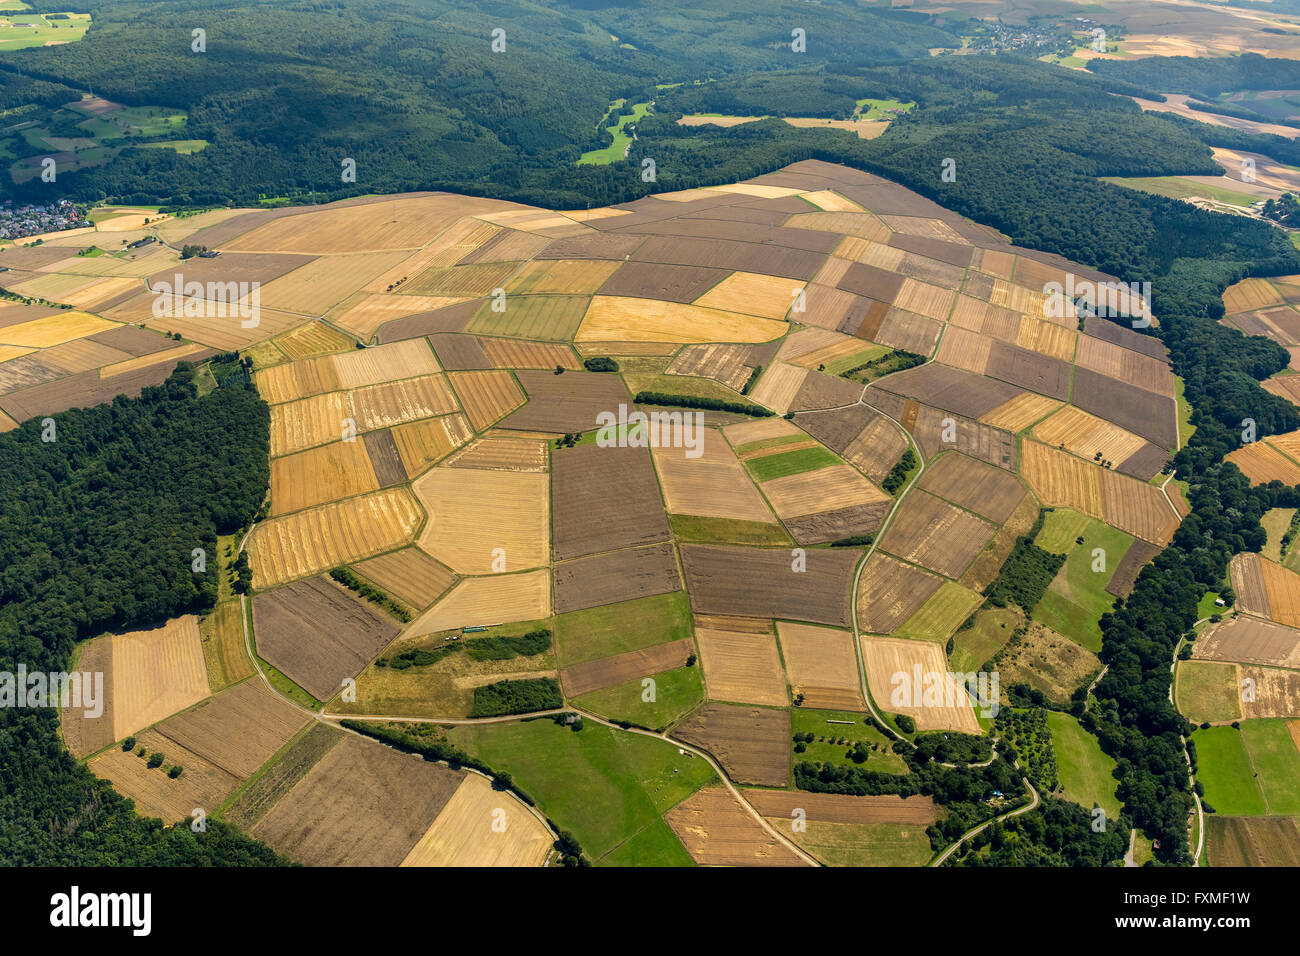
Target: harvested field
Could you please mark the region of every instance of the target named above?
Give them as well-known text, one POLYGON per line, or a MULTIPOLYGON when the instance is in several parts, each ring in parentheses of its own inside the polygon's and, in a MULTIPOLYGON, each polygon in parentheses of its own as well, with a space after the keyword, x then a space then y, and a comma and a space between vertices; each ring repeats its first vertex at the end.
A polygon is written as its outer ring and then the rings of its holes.
POLYGON ((409 475, 416 475, 471 439, 472 433, 469 422, 464 415, 457 414, 436 419, 415 422, 393 428, 392 433, 405 469, 409 475))
POLYGON ((1221 814, 1206 816, 1207 830, 1206 859, 1210 867, 1300 867, 1300 827, 1294 817, 1228 817, 1221 814))
POLYGON ((597 414, 604 412, 617 413, 620 404, 631 404, 631 396, 619 376, 603 373, 577 371, 556 375, 553 368, 549 371, 523 370, 516 374, 527 396, 527 405, 507 418, 502 426, 514 430, 562 433, 588 431, 597 427, 597 414))
POLYGON ((279 516, 324 503, 378 490, 379 486, 365 442, 353 440, 333 443, 271 460, 271 515, 279 516))
POLYGON ((254 633, 258 654, 319 700, 326 700, 338 691, 342 680, 356 675, 399 631, 397 623, 370 603, 360 600, 325 576, 318 576, 257 595, 252 602, 254 633))
POLYGON ((777 630, 792 695, 803 694, 803 706, 836 710, 864 710, 852 632, 777 621, 777 630))
POLYGON ((477 469, 455 469, 435 467, 414 481, 412 489, 429 516, 417 542, 423 550, 460 574, 500 573, 537 567, 548 564, 550 531, 547 478, 545 474, 477 469))
POLYGON ((37 349, 46 349, 60 344, 117 328, 117 324, 86 312, 64 311, 55 315, 0 327, 0 345, 18 346, 37 349))
POLYGON ((776 641, 766 624, 759 632, 706 627, 700 619, 695 630, 709 699, 782 707, 789 705, 790 696, 776 641))
POLYGON ((756 315, 772 319, 781 319, 785 317, 803 286, 788 278, 744 272, 735 272, 720 282, 695 301, 697 305, 726 311, 756 315))
POLYGON ((434 822, 402 861, 401 867, 534 867, 544 865, 550 853, 554 837, 518 800, 494 789, 488 780, 476 774, 466 774, 463 781, 438 815, 434 822), (496 831, 491 824, 504 812, 505 830, 496 831))
POLYGON ((837 626, 850 626, 850 600, 853 570, 862 553, 860 549, 811 550, 803 554, 806 570, 795 571, 799 559, 788 550, 685 544, 680 549, 692 606, 697 613, 733 615, 806 621, 837 626))
POLYGON ((705 788, 683 801, 663 816, 696 863, 708 866, 803 866, 803 860, 769 834, 727 790, 722 788, 705 788))
POLYGON ((493 366, 502 369, 542 369, 553 370, 557 367, 576 369, 582 366, 569 346, 561 343, 535 342, 487 337, 480 340, 493 366))
POLYGON ((749 380, 752 370, 746 363, 748 349, 742 345, 707 344, 685 346, 666 369, 667 374, 710 378, 739 392, 749 380))
POLYGON ((1225 460, 1234 463, 1253 484, 1265 484, 1276 479, 1289 486, 1300 484, 1300 466, 1293 460, 1279 451, 1268 441, 1256 441, 1245 444, 1226 456, 1225 460))
POLYGON ((912 716, 919 731, 944 730, 978 735, 981 730, 966 689, 951 678, 942 644, 863 635, 861 639, 863 658, 871 694, 878 707, 888 712, 912 716), (919 679, 921 687, 914 686, 919 679))
POLYGON ((241 779, 249 777, 305 725, 308 719, 301 711, 277 696, 258 680, 246 680, 204 701, 195 707, 156 726, 155 730, 161 735, 196 754, 213 765, 241 779))
POLYGON ((895 632, 897 636, 925 641, 943 642, 953 635, 963 621, 977 609, 982 602, 982 595, 951 581, 944 581, 935 593, 895 632))
MULTIPOLYGON (((139 357, 134 357, 104 365, 100 370, 100 379, 108 379, 164 364, 170 369, 181 359, 189 359, 196 361, 211 355, 212 351, 199 344, 189 344, 139 357)), ((46 361, 50 360, 50 355, 46 353, 46 361)))
POLYGON ((613 262, 589 259, 566 260, 562 259, 536 260, 523 264, 505 285, 507 294, 592 294, 606 282, 619 266, 613 262))
POLYGON ((981 422, 1016 433, 1049 415, 1053 411, 1061 407, 1061 402, 1028 391, 1024 392, 980 417, 981 422))
POLYGON ((791 724, 789 712, 785 710, 707 702, 673 730, 671 736, 704 749, 713 755, 734 781, 762 786, 784 787, 789 785, 791 724))
POLYGON ((353 564, 351 569, 381 589, 416 609, 425 608, 449 588, 456 579, 454 572, 415 547, 408 547, 353 564))
POLYGON ((322 322, 312 322, 287 333, 276 340, 276 344, 291 360, 299 360, 354 348, 354 340, 344 335, 322 322))
POLYGON ((1026 440, 1022 445, 1022 475, 1044 505, 1074 508, 1146 541, 1162 546, 1170 540, 1180 520, 1156 487, 1104 469, 1036 442, 1026 440))
POLYGON ((489 335, 567 342, 572 340, 583 320, 589 301, 587 296, 530 295, 507 297, 504 311, 493 311, 493 299, 480 306, 466 327, 467 331, 489 335))
POLYGON ((564 613, 680 590, 681 582, 672 546, 667 542, 651 546, 596 554, 555 565, 553 573, 555 612, 564 613))
POLYGON ((601 690, 684 666, 688 657, 694 654, 694 641, 685 639, 632 651, 595 661, 580 663, 563 669, 560 674, 565 695, 570 699, 592 691, 601 690))
MULTIPOLYGON (((779 516, 783 519, 865 505, 888 505, 892 500, 887 494, 874 486, 848 465, 832 466, 776 478, 763 483, 762 488, 779 516)), ((883 518, 885 508, 879 510, 883 518)))
POLYGON ((1122 463, 1146 445, 1145 440, 1113 424, 1072 406, 1066 406, 1033 429, 1033 435, 1048 445, 1064 449, 1084 459, 1096 461, 1098 453, 1104 461, 1122 463))
POLYGON ((1210 660, 1285 667, 1300 667, 1300 631, 1274 623, 1247 616, 1237 616, 1214 626, 1200 636, 1193 646, 1193 659, 1210 660))
POLYGON ((864 565, 858 585, 858 623, 865 631, 884 634, 892 632, 915 614, 941 586, 942 579, 919 568, 902 562, 878 550, 864 565))
POLYGON ((810 410, 831 409, 856 403, 862 394, 863 388, 859 383, 850 381, 840 377, 809 370, 790 405, 790 410, 801 412, 810 410))
MULTIPOLYGON (((46 368, 45 378, 57 378, 0 396, 0 406, 14 421, 21 422, 39 415, 49 415, 75 407, 89 407, 110 401, 118 395, 138 397, 143 387, 161 384, 172 372, 175 360, 106 379, 101 379, 96 371, 89 371, 57 379, 58 373, 46 368)), ((0 382, 3 382, 7 366, 15 366, 32 360, 35 356, 25 356, 0 365, 0 382)), ((206 357, 203 352, 194 358, 206 357)))
POLYGON ((313 574, 352 561, 399 547, 409 542, 422 516, 412 495, 404 488, 393 488, 258 524, 250 539, 250 562, 254 571, 254 587, 260 590, 313 574))
POLYGON ((1174 396, 1174 377, 1168 363, 1085 334, 1080 336, 1075 360, 1077 364, 1108 377, 1118 379, 1132 385, 1170 397, 1174 396))
POLYGON ((433 353, 426 342, 416 339, 341 354, 316 357, 255 372, 254 379, 263 397, 272 404, 290 401, 344 388, 355 388, 440 372, 433 353))
POLYGON ((558 561, 604 551, 657 542, 668 539, 668 526, 650 454, 645 448, 605 447, 592 444, 558 450, 552 461, 552 490, 554 558, 558 561))
POLYGON ((230 600, 219 604, 207 615, 200 620, 200 634, 205 661, 209 688, 214 693, 256 673, 247 653, 245 643, 243 610, 240 601, 230 600))
POLYGON ((996 533, 991 544, 979 554, 958 583, 964 587, 983 592, 997 577, 1004 563, 1011 553, 1019 537, 1029 533, 1038 516, 1040 504, 1031 493, 1026 492, 1010 517, 996 533))
POLYGON ((685 449, 657 447, 652 452, 669 513, 774 523, 773 515, 742 465, 717 431, 705 431, 702 438, 699 458, 688 457, 685 449))
POLYGON ((896 795, 858 796, 825 793, 791 792, 753 789, 744 791, 744 798, 764 817, 790 820, 796 808, 803 810, 808 821, 847 824, 902 823, 924 826, 937 821, 940 814, 931 797, 921 795, 904 798, 896 795))
POLYGON ((936 496, 998 524, 1006 522, 1025 494, 1025 488, 1014 476, 1003 470, 958 454, 949 454, 938 457, 921 477, 917 487, 936 496))
POLYGON ((511 411, 524 403, 525 397, 514 378, 508 371, 467 371, 448 373, 448 377, 475 431, 482 431, 511 411))
POLYGON ((378 276, 395 267, 407 257, 403 252, 380 252, 351 254, 317 258, 265 284, 260 291, 263 305, 269 308, 315 316, 322 315, 333 306, 378 276))
POLYGON ((1267 279, 1257 278, 1247 278, 1229 287, 1223 294, 1226 314, 1230 315, 1265 308, 1269 306, 1284 304, 1285 300, 1277 290, 1267 279))
POLYGON ((494 262, 448 267, 432 266, 413 276, 400 288, 399 293, 423 296, 467 297, 472 298, 488 295, 498 288, 502 288, 521 264, 517 262, 494 262))
POLYGON ((188 822, 195 807, 212 812, 240 785, 240 778, 212 764, 153 730, 137 735, 137 746, 145 746, 149 752, 164 752, 168 763, 180 764, 185 770, 178 778, 169 778, 162 767, 149 769, 145 758, 113 747, 91 760, 87 766, 97 776, 108 780, 118 792, 134 800, 136 812, 142 816, 159 817, 166 823, 188 822))
POLYGON ((362 293, 349 297, 328 313, 329 320, 368 342, 381 328, 385 331, 384 339, 388 341, 416 337, 400 334, 403 324, 396 320, 412 317, 411 325, 421 316, 436 315, 440 309, 450 311, 450 307, 470 301, 464 296, 404 295, 362 293))
POLYGON ((541 473, 547 471, 548 465, 546 443, 541 440, 531 439, 495 438, 489 437, 477 440, 451 457, 447 463, 447 467, 541 473))
POLYGON ((1165 449, 1175 449, 1178 442, 1175 400, 1116 379, 1106 377, 1083 367, 1076 367, 1074 375, 1073 404, 1144 438, 1165 449))
POLYGON ((466 579, 459 582, 431 608, 412 622, 407 631, 407 636, 417 636, 460 627, 539 620, 551 615, 550 573, 544 569, 518 574, 502 574, 466 579))
POLYGON ((765 406, 782 415, 788 412, 806 378, 810 373, 807 369, 781 362, 775 362, 766 369, 749 396, 751 401, 765 406))
POLYGON ((992 537, 997 528, 977 517, 923 491, 915 491, 908 495, 880 542, 882 548, 904 559, 954 579, 959 578, 992 537))
POLYGON ((854 334, 861 338, 867 338, 882 345, 927 355, 933 352, 943 326, 939 321, 898 308, 891 308, 885 314, 878 329, 873 332, 865 321, 856 330, 854 334))
POLYGON ((613 341, 658 341, 688 344, 710 342, 757 343, 773 340, 783 334, 787 327, 786 323, 766 318, 760 318, 692 305, 641 298, 597 295, 591 301, 576 337, 578 342, 613 341))
MULTIPOLYGON (((1240 685, 1248 680, 1254 682, 1255 700, 1241 700, 1242 715, 1246 718, 1291 718, 1300 717, 1300 671, 1250 665, 1240 666, 1240 682, 1232 688, 1234 698, 1240 695, 1240 685)), ((1291 737, 1294 744, 1298 738, 1296 729, 1291 729, 1291 737)))
POLYGON ((1232 586, 1237 595, 1236 609, 1247 613, 1271 618, 1269 598, 1265 585, 1265 562, 1257 553, 1243 552, 1233 556, 1229 564, 1229 570, 1232 586))
POLYGON ((325 722, 312 722, 311 726, 271 761, 222 813, 223 819, 239 827, 246 832, 251 830, 275 804, 298 784, 323 756, 345 737, 344 732, 325 722))
POLYGON ((272 808, 253 829, 252 835, 299 862, 316 866, 393 866, 402 863, 465 780, 464 772, 401 754, 380 744, 348 735, 321 757, 309 773, 272 808))
POLYGON ((1181 661, 1177 663, 1174 690, 1174 698, 1178 711, 1194 722, 1229 722, 1243 717, 1238 674, 1238 666, 1234 664, 1202 661, 1181 661))

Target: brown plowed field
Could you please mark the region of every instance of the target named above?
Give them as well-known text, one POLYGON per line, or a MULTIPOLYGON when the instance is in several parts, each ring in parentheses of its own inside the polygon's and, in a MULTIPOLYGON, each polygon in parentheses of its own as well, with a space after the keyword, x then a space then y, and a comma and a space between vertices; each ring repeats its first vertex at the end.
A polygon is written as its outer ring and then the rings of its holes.
POLYGON ((902 562, 878 550, 864 565, 858 585, 858 603, 857 610, 859 626, 869 632, 885 634, 892 632, 914 614, 941 587, 942 579, 919 568, 902 562))
POLYGON ((448 373, 448 377, 475 431, 482 431, 512 410, 523 404, 526 398, 512 375, 506 371, 468 371, 448 373))
POLYGON ((974 418, 978 418, 1018 396, 1021 391, 1013 386, 939 364, 931 363, 917 368, 892 374, 873 384, 867 395, 878 388, 926 403, 931 406, 974 418))
POLYGON ((573 698, 589 692, 613 687, 684 666, 688 657, 695 653, 692 639, 685 638, 677 641, 631 651, 600 660, 576 664, 561 671, 561 680, 566 697, 573 698))
POLYGON ((934 496, 920 491, 915 491, 908 495, 880 542, 882 548, 904 559, 954 579, 959 578, 975 557, 991 539, 996 529, 993 525, 934 496))
POLYGON ((556 375, 553 368, 549 371, 523 370, 516 374, 528 398, 528 404, 507 418, 502 427, 518 430, 561 433, 588 431, 597 427, 597 415, 602 412, 617 413, 620 404, 631 404, 631 396, 619 376, 603 373, 577 371, 556 375))
POLYGON ((369 432, 362 436, 365 447, 380 487, 385 487, 406 482, 408 479, 390 429, 384 430, 369 432))
POLYGON ((554 598, 556 614, 681 590, 681 582, 671 544, 666 542, 652 546, 597 554, 558 564, 554 568, 554 598))
POLYGON ((803 866, 803 860, 769 834, 725 788, 712 788, 699 791, 669 811, 664 818, 697 864, 708 866, 803 866))
POLYGON ((1195 642, 1193 655, 1195 659, 1229 661, 1285 667, 1300 667, 1300 631, 1278 624, 1246 616, 1240 616, 1218 624, 1195 642))
POLYGON ((806 571, 793 571, 794 560, 790 550, 683 544, 681 554, 693 608, 697 613, 777 618, 844 626, 850 625, 850 600, 853 570, 862 553, 860 549, 841 548, 805 551, 806 571))
POLYGON ((1014 476, 1003 470, 958 454, 948 454, 940 457, 925 471, 917 486, 922 489, 998 524, 1007 520, 1025 494, 1025 488, 1014 476))
POLYGON ((99 717, 87 717, 84 708, 63 708, 60 713, 61 732, 69 752, 80 759, 109 745, 116 739, 114 732, 114 682, 112 637, 104 636, 87 642, 81 646, 76 662, 76 670, 82 673, 103 673, 102 711, 99 717))
POLYGON ((276 695, 256 679, 249 679, 214 696, 187 711, 157 725, 156 731, 217 767, 241 779, 249 777, 304 726, 309 718, 303 712, 276 695))
POLYGON ((260 523, 250 538, 250 560, 254 573, 254 588, 263 589, 325 570, 344 563, 396 548, 409 542, 422 515, 410 493, 404 488, 394 488, 260 523))
POLYGON ((939 813, 931 797, 921 795, 904 798, 896 795, 858 796, 824 793, 790 792, 752 789, 744 791, 744 797, 762 816, 791 820, 796 809, 802 809, 808 821, 850 824, 898 823, 925 825, 938 821, 939 813))
POLYGON ((871 694, 878 707, 887 712, 907 715, 915 718, 917 730, 946 730, 980 735, 981 729, 965 689, 948 679, 949 668, 942 645, 934 642, 869 636, 861 637, 864 662, 871 694), (933 679, 942 683, 942 698, 928 704, 922 694, 927 675, 944 675, 933 679), (912 688, 918 667, 922 676, 923 688, 912 688), (907 683, 895 682, 895 675, 907 675, 907 683), (902 693, 910 690, 914 692, 909 695, 902 693), (895 691, 904 696, 895 697, 895 691))
POLYGON ((652 453, 669 513, 775 523, 772 514, 744 468, 718 432, 711 430, 703 432, 700 457, 688 458, 685 449, 658 447, 652 453))
POLYGON ((558 560, 667 540, 668 526, 649 451, 641 448, 602 447, 592 444, 557 450, 552 460, 552 496, 554 519, 554 558, 558 560))
POLYGON ((111 782, 115 790, 134 801, 136 810, 140 815, 159 817, 166 823, 190 821, 194 808, 200 808, 211 814, 241 784, 241 778, 213 765, 199 756, 153 730, 137 735, 137 747, 144 746, 150 752, 163 752, 167 765, 180 764, 184 771, 178 778, 169 778, 163 767, 149 769, 145 758, 114 746, 88 762, 89 769, 96 775, 111 782))
POLYGON ((715 703, 706 703, 673 730, 671 736, 704 749, 714 756, 733 780, 763 786, 786 787, 790 777, 791 731, 790 716, 788 710, 715 703))
POLYGON ((1174 449, 1177 444, 1176 408, 1173 399, 1097 373, 1082 367, 1076 367, 1074 375, 1073 404, 1146 439, 1166 449, 1174 449))
POLYGON ((1127 597, 1132 590, 1137 578, 1143 567, 1159 553, 1159 549, 1149 543, 1135 539, 1126 552, 1112 575, 1111 580, 1107 586, 1106 591, 1119 597, 1127 597))
POLYGON ((399 631, 396 621, 381 612, 368 602, 360 600, 325 576, 319 576, 257 595, 253 601, 254 633, 258 654, 318 699, 325 700, 337 693, 344 678, 355 676, 399 631))
MULTIPOLYGON (((285 795, 252 830, 254 836, 295 860, 313 866, 395 866, 402 863, 461 785, 465 774, 442 765, 412 758, 375 742, 348 735, 320 759, 302 781, 285 795)), ((492 835, 488 819, 482 822, 488 840, 492 835)))
POLYGON ((879 527, 890 506, 889 501, 877 501, 871 503, 784 519, 785 524, 792 538, 801 545, 814 545, 875 532, 879 527))
POLYGON ((749 350, 743 345, 714 344, 686 345, 665 371, 669 374, 710 378, 738 391, 747 383, 751 370, 745 363, 749 350))
POLYGON ((453 469, 437 466, 414 481, 412 489, 430 517, 419 535, 420 548, 461 574, 501 573, 501 551, 504 551, 504 571, 514 571, 543 566, 549 562, 549 537, 548 480, 544 474, 476 469, 453 469))
POLYGON ((490 369, 494 367, 483 346, 483 339, 473 335, 457 332, 439 332, 428 337, 443 368, 449 371, 480 370, 490 369))
POLYGON ((776 642, 769 627, 763 623, 757 631, 728 630, 703 626, 705 618, 697 619, 696 638, 699 645, 707 693, 710 699, 781 707, 789 704, 790 696, 776 642))
POLYGON ((777 629, 792 695, 803 694, 805 707, 839 710, 863 710, 865 705, 861 694, 857 660, 851 632, 821 627, 777 621, 777 629))
POLYGON ((396 598, 416 609, 424 609, 456 581, 455 573, 414 546, 353 564, 353 570, 396 598))
POLYGON ((1033 441, 1022 443, 1022 474, 1043 505, 1072 507, 1140 538, 1162 546, 1170 540, 1179 523, 1179 519, 1157 487, 1118 474, 1033 441))
POLYGON ((1002 567, 1014 548, 1018 538, 1029 533, 1038 516, 1039 506, 1032 493, 1026 491, 1014 511, 994 536, 991 544, 977 556, 959 582, 965 587, 981 592, 996 579, 1002 567))

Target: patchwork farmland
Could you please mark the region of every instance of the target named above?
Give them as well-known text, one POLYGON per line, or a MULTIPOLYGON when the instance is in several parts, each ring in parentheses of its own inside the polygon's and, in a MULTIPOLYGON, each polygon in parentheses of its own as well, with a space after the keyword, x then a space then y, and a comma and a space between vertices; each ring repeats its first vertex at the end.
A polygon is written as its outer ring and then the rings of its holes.
MULTIPOLYGON (((147 811, 173 821, 206 804, 293 859, 315 865, 540 865, 554 861, 552 825, 590 836, 596 860, 730 865, 929 861, 942 807, 918 795, 904 753, 933 734, 985 736, 989 720, 955 679, 941 680, 940 702, 898 696, 898 674, 944 675, 972 656, 1002 654, 1009 674, 1051 667, 1051 685, 1025 684, 1065 700, 1092 676, 1086 639, 1047 629, 1027 606, 1003 609, 1008 634, 989 639, 982 619, 1005 566, 1044 508, 1072 508, 1127 544, 1107 585, 1121 592, 1173 535, 1186 505, 1159 473, 1178 448, 1177 383, 1155 339, 1099 319, 1052 319, 1043 288, 1069 268, 1092 281, 1104 276, 1013 244, 881 178, 809 160, 749 182, 570 213, 439 193, 175 220, 161 241, 110 256, 92 289, 82 237, 0 250, 0 266, 29 275, 58 307, 0 302, 0 421, 9 429, 34 416, 159 384, 183 360, 207 390, 247 379, 269 406, 270 491, 264 512, 238 542, 252 573, 247 598, 226 597, 205 626, 223 633, 221 682, 207 672, 198 622, 167 625, 164 636, 106 635, 82 651, 112 687, 103 718, 63 715, 68 747, 147 811), (185 266, 195 277, 264 282, 262 322, 243 328, 238 316, 156 319, 149 280, 180 271, 180 246, 195 241, 223 253, 185 266), (337 727, 345 717, 403 748, 455 740, 471 758, 536 784, 537 814, 462 767, 414 759, 337 727), (691 779, 692 787, 650 775, 625 805, 632 830, 592 818, 558 768, 584 772, 583 792, 623 795, 636 760, 691 779), (171 781, 116 745, 129 735, 186 767, 171 781), (885 791, 816 791, 819 772, 842 784, 862 764, 885 791), (586 717, 582 734, 515 717, 557 711, 586 717), (774 821, 804 806, 814 828, 797 844, 774 821), (504 805, 514 831, 495 843, 483 820, 504 805)), ((1190 663, 1259 669, 1259 685, 1289 702, 1245 716, 1285 717, 1300 688, 1268 672, 1296 667, 1300 603, 1286 578, 1240 559, 1231 572, 1243 614, 1201 635, 1190 663)), ((1046 598, 1091 609, 1063 578, 1046 598)), ((1284 435, 1258 447, 1292 459, 1284 435)))

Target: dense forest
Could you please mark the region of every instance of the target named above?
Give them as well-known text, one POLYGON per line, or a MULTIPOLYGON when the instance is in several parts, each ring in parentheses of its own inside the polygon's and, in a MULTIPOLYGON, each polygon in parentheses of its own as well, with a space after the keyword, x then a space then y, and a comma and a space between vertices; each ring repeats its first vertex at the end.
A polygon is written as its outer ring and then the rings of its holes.
MULTIPOLYGON (((0 670, 50 673, 69 670, 76 642, 104 631, 151 627, 179 614, 203 611, 215 602, 217 561, 209 560, 204 574, 192 571, 192 549, 199 547, 215 558, 216 536, 245 524, 262 501, 269 477, 269 410, 250 385, 234 384, 198 398, 191 369, 183 363, 164 385, 146 388, 141 397, 53 415, 53 430, 35 418, 0 438, 0 670)), ((0 858, 10 865, 247 865, 285 862, 262 845, 210 818, 204 834, 136 816, 133 806, 66 753, 57 732, 57 711, 0 707, 0 858)))
POLYGON ((1119 80, 1164 93, 1184 93, 1207 99, 1229 91, 1254 90, 1292 90, 1300 88, 1300 63, 1289 59, 1265 57, 1254 53, 1244 53, 1239 56, 1202 58, 1180 56, 1127 59, 1098 59, 1089 62, 1089 69, 1101 76, 1119 80))

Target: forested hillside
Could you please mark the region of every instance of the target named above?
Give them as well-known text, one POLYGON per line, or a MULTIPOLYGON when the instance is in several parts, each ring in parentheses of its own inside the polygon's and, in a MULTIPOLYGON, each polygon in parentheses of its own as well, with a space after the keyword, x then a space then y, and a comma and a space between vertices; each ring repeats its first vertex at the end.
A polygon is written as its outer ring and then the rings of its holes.
MULTIPOLYGON (((246 523, 260 504, 268 482, 269 410, 250 385, 234 384, 199 398, 184 362, 163 386, 145 389, 142 397, 54 415, 53 441, 41 440, 47 428, 36 418, 0 438, 0 671, 52 672, 69 670, 76 642, 104 631, 153 627, 176 615, 210 608, 216 597, 216 535, 246 523), (193 573, 191 554, 199 546, 211 556, 204 574, 193 573)), ((10 865, 248 865, 281 862, 271 851, 217 821, 208 820, 205 834, 137 817, 131 805, 69 755, 58 735, 56 711, 0 707, 0 855, 10 865)))

